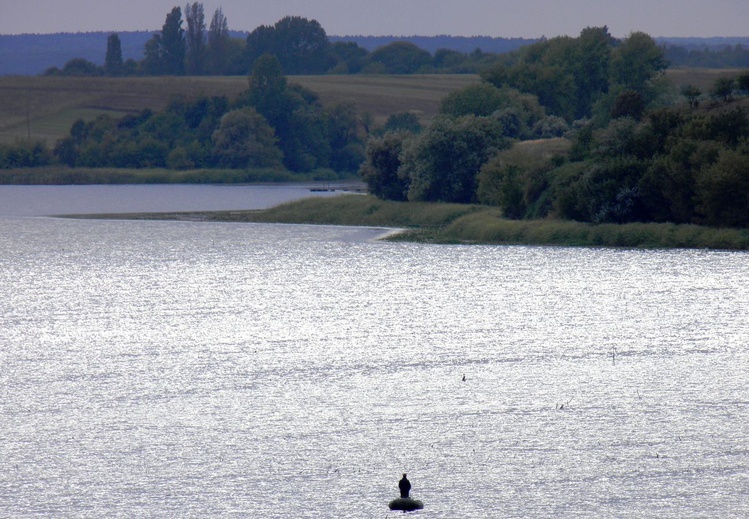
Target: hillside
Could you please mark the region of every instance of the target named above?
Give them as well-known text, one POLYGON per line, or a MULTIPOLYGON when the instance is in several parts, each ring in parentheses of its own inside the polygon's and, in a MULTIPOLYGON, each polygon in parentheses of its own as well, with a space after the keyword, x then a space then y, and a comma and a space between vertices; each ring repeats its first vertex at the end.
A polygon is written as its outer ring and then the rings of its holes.
MULTIPOLYGON (((68 133, 73 122, 77 119, 92 120, 101 113, 119 116, 148 108, 154 110, 163 109, 174 96, 225 96, 232 99, 248 87, 247 77, 168 77, 105 78, 39 77, 0 77, 0 142, 12 142, 16 139, 46 140, 50 145, 68 133)), ((323 104, 329 106, 342 102, 353 102, 360 112, 371 114, 376 124, 382 124, 390 114, 410 111, 418 115, 423 123, 437 114, 442 96, 477 81, 478 77, 468 75, 356 76, 291 76, 289 80, 303 85, 318 93, 323 104)))
MULTIPOLYGON (((73 122, 77 119, 92 120, 100 114, 120 116, 147 108, 155 110, 163 109, 174 96, 225 96, 232 99, 247 88, 247 77, 167 77, 96 78, 17 76, 13 77, 0 77, 0 142, 12 142, 16 139, 46 140, 50 145, 68 133, 73 122)), ((393 113, 411 112, 416 113, 422 123, 427 122, 437 113, 442 98, 447 94, 480 80, 475 75, 450 75, 370 76, 362 75, 328 76, 293 76, 288 79, 316 91, 324 105, 330 106, 343 102, 353 102, 360 112, 371 114, 375 124, 381 124, 393 113)), ((666 72, 676 87, 690 83, 706 92, 718 77, 737 74, 735 70, 710 69, 677 69, 666 72)))

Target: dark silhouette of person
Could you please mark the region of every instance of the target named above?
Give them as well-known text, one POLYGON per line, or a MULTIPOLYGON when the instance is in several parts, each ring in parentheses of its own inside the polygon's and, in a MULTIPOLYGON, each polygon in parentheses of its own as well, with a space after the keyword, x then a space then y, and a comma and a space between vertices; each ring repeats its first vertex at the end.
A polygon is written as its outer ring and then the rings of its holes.
POLYGON ((411 487, 411 485, 404 472, 402 479, 401 479, 398 484, 400 491, 401 498, 408 498, 411 487))

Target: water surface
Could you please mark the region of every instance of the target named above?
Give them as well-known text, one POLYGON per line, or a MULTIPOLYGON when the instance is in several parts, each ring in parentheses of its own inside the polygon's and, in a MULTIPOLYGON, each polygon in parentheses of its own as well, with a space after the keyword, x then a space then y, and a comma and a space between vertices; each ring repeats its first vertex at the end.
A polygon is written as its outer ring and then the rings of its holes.
MULTIPOLYGON (((228 185, 163 184, 159 185, 78 185, 62 186, 58 185, 40 186, 16 185, 0 185, 0 216, 32 216, 78 214, 196 211, 210 211, 256 209, 264 209, 292 200, 312 196, 334 196, 341 191, 321 192, 311 192, 310 187, 319 187, 320 183, 304 184, 228 185)), ((350 188, 351 183, 340 182, 323 186, 350 188)))
POLYGON ((334 227, 176 222, 102 221, 0 217, 0 509, 10 517, 384 517, 402 472, 408 472, 414 495, 426 503, 418 517, 737 517, 749 515, 749 389, 748 257, 745 253, 700 251, 654 251, 400 244, 373 241, 383 230, 334 227))

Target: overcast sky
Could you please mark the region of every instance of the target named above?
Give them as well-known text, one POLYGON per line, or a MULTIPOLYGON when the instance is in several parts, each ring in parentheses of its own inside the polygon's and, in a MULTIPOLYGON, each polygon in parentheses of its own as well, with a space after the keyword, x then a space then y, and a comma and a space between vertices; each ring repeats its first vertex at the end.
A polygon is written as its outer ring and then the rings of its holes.
MULTIPOLYGON (((287 15, 297 15, 318 20, 329 35, 445 35, 512 37, 577 36, 584 27, 607 25, 612 36, 622 37, 634 31, 642 31, 655 36, 749 36, 749 0, 209 0, 203 2, 207 24, 216 8, 221 7, 232 30, 251 30, 262 24, 270 25, 287 15)), ((160 30, 166 15, 175 5, 182 7, 187 3, 170 0, 0 0, 0 34, 108 31, 160 30)))

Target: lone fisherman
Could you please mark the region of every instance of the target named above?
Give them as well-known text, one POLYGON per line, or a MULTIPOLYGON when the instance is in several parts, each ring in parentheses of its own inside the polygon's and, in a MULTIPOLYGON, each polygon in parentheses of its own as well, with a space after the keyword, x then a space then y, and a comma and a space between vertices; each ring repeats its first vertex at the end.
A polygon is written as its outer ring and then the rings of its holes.
POLYGON ((411 487, 410 483, 406 476, 406 473, 404 473, 402 478, 398 484, 400 490, 400 494, 401 498, 408 498, 411 487))

